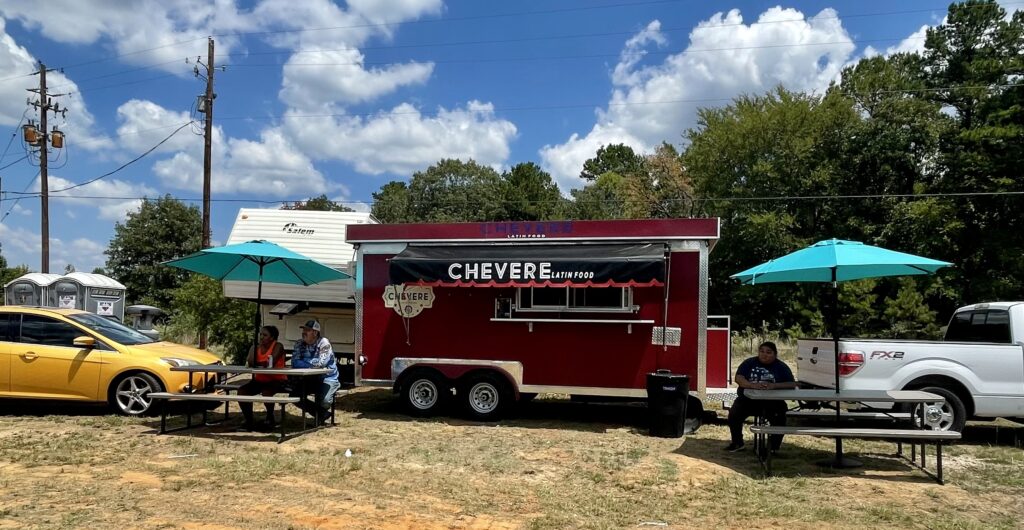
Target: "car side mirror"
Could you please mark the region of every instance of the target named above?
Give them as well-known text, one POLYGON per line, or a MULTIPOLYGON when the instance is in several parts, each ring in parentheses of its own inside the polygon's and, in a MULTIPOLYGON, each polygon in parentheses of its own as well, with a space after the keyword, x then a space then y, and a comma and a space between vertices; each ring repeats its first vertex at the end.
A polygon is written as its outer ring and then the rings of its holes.
POLYGON ((76 337, 73 341, 73 345, 76 347, 85 348, 93 348, 95 345, 95 340, 93 337, 85 336, 76 337))

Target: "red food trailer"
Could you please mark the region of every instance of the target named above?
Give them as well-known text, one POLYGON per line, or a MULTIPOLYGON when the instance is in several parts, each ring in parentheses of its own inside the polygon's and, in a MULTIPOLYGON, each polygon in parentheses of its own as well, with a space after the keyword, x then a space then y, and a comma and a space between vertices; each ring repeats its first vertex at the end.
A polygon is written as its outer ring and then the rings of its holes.
MULTIPOLYGON (((708 387, 708 256, 719 236, 719 219, 702 219, 350 225, 345 239, 356 248, 356 385, 393 387, 411 414, 434 415, 453 402, 474 419, 496 419, 513 403, 543 393, 646 399, 646 374, 661 369, 690 376, 691 395, 703 396, 708 387)), ((726 387, 729 372, 728 327, 714 326, 716 350, 712 353, 712 386, 726 387)), ((698 416, 702 409, 699 398, 691 396, 688 416, 698 416)))

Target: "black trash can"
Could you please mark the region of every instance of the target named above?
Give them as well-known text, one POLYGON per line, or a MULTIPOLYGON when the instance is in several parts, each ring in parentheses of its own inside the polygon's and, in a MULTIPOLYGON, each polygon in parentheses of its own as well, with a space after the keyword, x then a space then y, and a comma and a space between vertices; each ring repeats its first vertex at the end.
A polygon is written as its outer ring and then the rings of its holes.
POLYGON ((650 436, 660 437, 677 438, 684 436, 684 430, 689 387, 689 379, 688 375, 674 374, 667 370, 660 370, 656 372, 647 374, 648 407, 650 419, 650 436))

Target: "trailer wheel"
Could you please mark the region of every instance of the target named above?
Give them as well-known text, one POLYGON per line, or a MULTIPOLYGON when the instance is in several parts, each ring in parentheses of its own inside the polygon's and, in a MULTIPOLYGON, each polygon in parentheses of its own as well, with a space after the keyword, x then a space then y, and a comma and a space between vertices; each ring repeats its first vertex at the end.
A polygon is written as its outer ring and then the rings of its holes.
POLYGON ((399 391, 404 408, 412 415, 419 416, 430 416, 439 413, 446 405, 451 395, 451 386, 448 380, 434 370, 418 370, 404 378, 399 391))
POLYGON ((504 378, 496 374, 486 372, 467 375, 460 384, 458 390, 458 395, 465 412, 471 419, 479 421, 493 421, 498 420, 514 399, 512 390, 504 378))

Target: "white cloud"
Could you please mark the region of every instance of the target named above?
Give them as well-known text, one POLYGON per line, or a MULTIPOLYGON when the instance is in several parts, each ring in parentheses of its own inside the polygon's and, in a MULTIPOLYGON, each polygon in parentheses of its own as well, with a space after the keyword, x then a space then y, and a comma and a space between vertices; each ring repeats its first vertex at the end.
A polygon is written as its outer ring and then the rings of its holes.
MULTIPOLYGON (((283 198, 298 195, 320 194, 326 191, 328 183, 306 155, 295 148, 279 129, 272 128, 263 130, 259 141, 231 138, 214 147, 216 154, 212 170, 211 185, 213 193, 233 193, 259 196, 265 198, 283 198)), ((172 158, 159 161, 153 166, 153 170, 168 186, 201 194, 203 178, 201 149, 177 152, 172 158)))
POLYGON ((578 177, 586 160, 592 158, 601 147, 610 144, 624 144, 639 152, 647 149, 646 144, 623 128, 613 124, 607 124, 597 123, 587 136, 581 137, 577 134, 573 134, 565 143, 556 146, 546 145, 540 150, 541 157, 545 164, 546 168, 556 179, 563 191, 580 186, 580 181, 578 177))
MULTIPOLYGON (((110 46, 123 62, 148 65, 162 63, 159 68, 184 75, 191 75, 191 70, 181 60, 186 56, 206 56, 207 48, 206 35, 255 29, 251 20, 238 10, 233 0, 137 0, 130 5, 120 1, 94 2, 75 0, 48 0, 44 10, 36 0, 5 0, 0 7, 0 14, 9 19, 16 19, 30 29, 38 29, 45 37, 61 43, 74 44, 90 44, 101 42, 110 46)), ((219 37, 217 53, 228 53, 237 43, 237 38, 219 37)))
POLYGON ((413 62, 368 70, 363 67, 364 56, 356 49, 339 50, 306 50, 292 55, 284 66, 283 87, 280 93, 280 99, 293 108, 306 109, 328 108, 331 103, 352 104, 371 100, 394 91, 401 86, 425 83, 433 71, 433 63, 419 63, 413 62))
MULTIPOLYGON (((132 99, 119 106, 117 110, 117 115, 120 123, 118 127, 119 145, 128 151, 140 154, 154 146, 183 124, 191 121, 190 113, 172 111, 147 100, 132 99)), ((155 152, 170 152, 202 146, 202 137, 196 135, 187 129, 179 132, 159 147, 155 152)), ((223 135, 221 127, 214 127, 213 139, 219 143, 223 135)), ((196 130, 201 129, 202 124, 195 124, 196 130)))
POLYGON ((348 4, 351 11, 363 17, 373 23, 392 23, 416 18, 428 14, 438 14, 443 6, 441 0, 348 0, 348 4))
MULTIPOLYGON (((95 218, 113 221, 123 221, 129 211, 137 210, 142 202, 138 197, 156 197, 157 190, 147 186, 109 178, 97 181, 66 191, 50 192, 51 213, 54 209, 54 205, 62 205, 71 212, 70 207, 83 207, 96 210, 95 218)), ((76 183, 51 174, 48 179, 48 187, 52 190, 61 190, 75 185, 76 183)), ((40 190, 39 181, 37 178, 33 184, 33 190, 40 190)))
MULTIPOLYGON (((922 25, 918 30, 902 40, 895 46, 888 47, 884 53, 886 57, 899 53, 922 53, 925 49, 925 38, 928 30, 933 27, 929 25, 922 25)), ((883 54, 871 46, 867 46, 863 53, 863 58, 868 58, 883 54)), ((945 19, 941 22, 945 24, 945 19)))
MULTIPOLYGON (((25 47, 19 45, 6 31, 6 22, 0 17, 0 71, 5 73, 4 77, 10 77, 0 84, 0 126, 13 126, 19 123, 24 115, 26 119, 38 119, 38 112, 26 106, 27 89, 39 87, 39 77, 35 75, 27 75, 37 71, 38 63, 25 47), (24 73, 25 77, 14 77, 24 73)), ((111 144, 109 138, 94 132, 94 119, 81 98, 71 97, 58 97, 54 102, 67 109, 66 118, 49 114, 49 125, 55 125, 66 134, 66 141, 69 145, 93 151, 110 148, 111 144)), ((61 72, 52 71, 47 73, 47 85, 58 89, 62 93, 77 91, 77 85, 61 72)))
MULTIPOLYGON (((280 198, 298 195, 324 193, 330 185, 304 153, 298 150, 279 128, 267 128, 262 131, 258 140, 252 140, 227 137, 220 127, 214 127, 212 142, 213 159, 211 186, 213 192, 259 195, 269 198, 280 198)), ((140 153, 150 148, 173 131, 178 126, 189 121, 188 113, 169 110, 151 101, 130 100, 118 109, 120 142, 129 150, 140 153)), ((157 161, 153 166, 153 171, 164 183, 173 188, 201 194, 203 177, 203 140, 186 128, 170 139, 155 152, 162 153, 174 153, 172 157, 157 161)))
POLYGON ((611 74, 614 86, 607 108, 598 110, 596 124, 586 136, 575 134, 563 144, 544 147, 540 153, 545 166, 564 188, 581 186, 578 176, 584 160, 594 155, 597 147, 611 143, 624 143, 646 152, 663 141, 678 141, 685 130, 695 125, 696 111, 701 106, 728 103, 728 99, 744 93, 759 93, 781 84, 794 91, 822 91, 835 79, 856 48, 833 9, 826 9, 810 19, 795 9, 773 7, 762 13, 755 24, 744 24, 739 10, 719 13, 700 23, 690 34, 687 48, 656 65, 639 66, 643 46, 651 43, 662 45, 666 42, 657 23, 651 23, 627 42, 619 62, 611 74))
POLYGON ((463 108, 448 109, 440 108, 435 116, 425 116, 413 105, 404 103, 387 112, 364 118, 356 116, 290 119, 286 116, 284 127, 302 149, 317 158, 341 160, 352 163, 359 172, 371 174, 389 173, 406 174, 425 167, 441 158, 473 159, 484 165, 500 164, 509 157, 511 140, 516 136, 517 129, 511 122, 495 117, 492 104, 471 101, 463 108))
MULTIPOLYGON (((71 263, 80 271, 89 271, 104 265, 106 245, 84 238, 77 238, 68 242, 51 236, 50 241, 50 272, 63 272, 64 266, 71 263)), ((41 235, 37 232, 22 228, 14 228, 5 224, 0 224, 0 237, 4 242, 4 253, 10 266, 26 264, 31 270, 39 270, 41 242, 41 235)))

